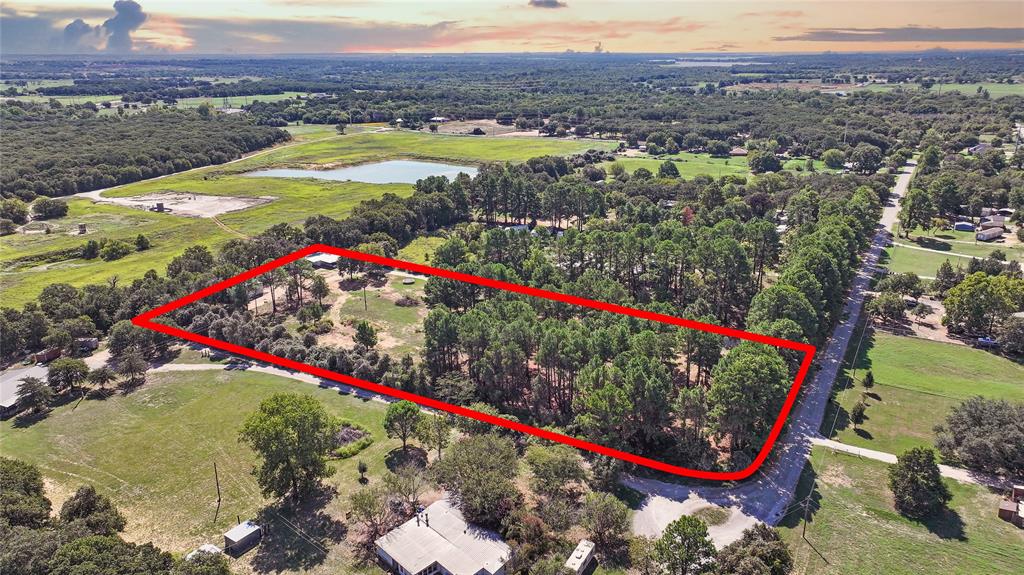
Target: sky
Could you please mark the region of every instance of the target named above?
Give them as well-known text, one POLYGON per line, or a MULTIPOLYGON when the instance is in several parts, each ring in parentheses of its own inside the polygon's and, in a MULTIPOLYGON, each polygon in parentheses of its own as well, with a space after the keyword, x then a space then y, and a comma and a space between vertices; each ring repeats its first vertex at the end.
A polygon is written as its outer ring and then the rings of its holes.
POLYGON ((0 5, 0 54, 133 53, 233 54, 244 55, 304 53, 423 53, 592 51, 596 48, 619 53, 906 51, 933 49, 1024 49, 1024 1, 928 0, 819 0, 799 2, 748 0, 691 1, 683 0, 420 0, 53 0, 30 2, 12 0, 0 5))

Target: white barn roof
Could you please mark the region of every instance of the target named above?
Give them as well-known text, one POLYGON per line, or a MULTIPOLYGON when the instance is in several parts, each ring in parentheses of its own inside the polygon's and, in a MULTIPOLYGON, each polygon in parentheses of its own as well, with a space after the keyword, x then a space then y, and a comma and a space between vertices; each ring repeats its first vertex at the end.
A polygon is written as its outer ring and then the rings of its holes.
POLYGON ((459 510, 450 504, 448 500, 440 500, 430 505, 419 515, 376 540, 375 544, 396 562, 411 573, 418 573, 435 562, 454 575, 475 575, 482 572, 492 574, 498 572, 508 560, 512 550, 496 533, 467 523, 459 510))

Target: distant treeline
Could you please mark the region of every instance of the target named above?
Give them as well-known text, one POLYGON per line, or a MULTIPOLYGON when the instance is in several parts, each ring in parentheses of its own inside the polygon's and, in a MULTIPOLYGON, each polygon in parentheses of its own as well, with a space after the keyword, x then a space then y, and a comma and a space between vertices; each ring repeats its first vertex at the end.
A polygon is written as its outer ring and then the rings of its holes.
POLYGON ((58 197, 137 181, 202 166, 227 162, 247 153, 291 138, 286 132, 272 127, 255 125, 249 118, 211 114, 208 109, 197 111, 162 109, 123 117, 98 115, 88 107, 60 108, 39 104, 9 102, 0 104, 0 119, 4 124, 3 164, 0 168, 0 185, 3 197, 30 200, 37 196, 58 197))

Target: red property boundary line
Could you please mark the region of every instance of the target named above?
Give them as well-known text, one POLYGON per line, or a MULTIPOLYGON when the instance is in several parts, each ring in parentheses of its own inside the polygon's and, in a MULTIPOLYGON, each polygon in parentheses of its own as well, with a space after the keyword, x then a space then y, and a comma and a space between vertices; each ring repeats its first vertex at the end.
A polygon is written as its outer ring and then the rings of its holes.
POLYGON ((731 481, 745 479, 757 471, 765 461, 776 441, 795 402, 816 350, 812 345, 617 305, 506 282, 320 244, 314 244, 141 314, 131 320, 134 325, 250 358, 403 400, 408 400, 426 407, 451 413, 654 469, 676 475, 708 480, 731 481), (703 331, 798 351, 804 355, 781 411, 775 421, 765 442, 750 466, 742 470, 725 472, 690 469, 597 444, 571 436, 535 427, 408 392, 204 336, 153 321, 158 317, 289 263, 318 252, 427 275, 431 275, 565 303, 703 331))

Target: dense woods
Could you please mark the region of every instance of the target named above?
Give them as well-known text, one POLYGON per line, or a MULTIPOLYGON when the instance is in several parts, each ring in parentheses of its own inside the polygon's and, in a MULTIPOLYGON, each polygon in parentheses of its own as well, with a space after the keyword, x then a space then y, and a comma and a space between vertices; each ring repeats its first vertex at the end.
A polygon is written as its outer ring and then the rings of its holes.
POLYGON ((3 152, 4 160, 0 176, 3 197, 30 200, 37 196, 57 197, 123 184, 211 164, 219 164, 238 158, 243 154, 289 139, 287 132, 265 126, 256 126, 246 118, 172 109, 157 109, 124 117, 98 115, 86 106, 66 107, 8 102, 0 105, 0 118, 4 125, 3 152))

